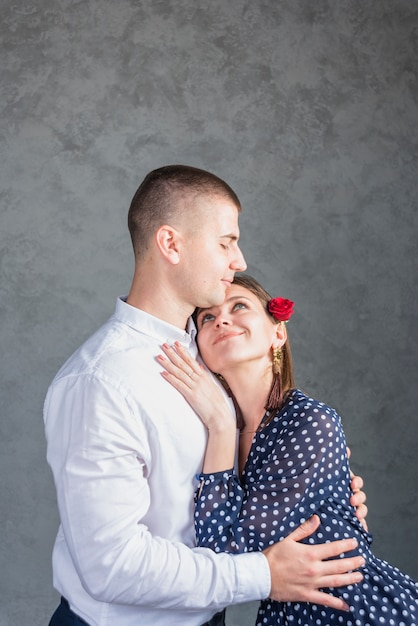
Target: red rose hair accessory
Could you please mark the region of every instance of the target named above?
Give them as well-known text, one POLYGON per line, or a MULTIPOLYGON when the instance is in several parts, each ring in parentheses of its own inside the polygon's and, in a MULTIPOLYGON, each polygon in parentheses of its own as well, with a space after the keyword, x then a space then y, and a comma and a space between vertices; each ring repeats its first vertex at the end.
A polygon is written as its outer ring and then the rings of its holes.
POLYGON ((268 310, 275 320, 279 322, 287 322, 294 313, 294 303, 290 300, 280 297, 270 299, 268 306, 268 310))

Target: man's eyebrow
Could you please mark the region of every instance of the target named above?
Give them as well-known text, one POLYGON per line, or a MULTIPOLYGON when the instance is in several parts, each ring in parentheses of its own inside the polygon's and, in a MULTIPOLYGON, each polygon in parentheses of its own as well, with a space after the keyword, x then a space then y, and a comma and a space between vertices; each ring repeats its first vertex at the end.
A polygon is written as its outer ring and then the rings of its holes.
POLYGON ((235 234, 234 233, 230 233, 230 234, 221 235, 220 239, 221 238, 223 239, 225 238, 229 239, 233 241, 238 241, 239 237, 235 234))

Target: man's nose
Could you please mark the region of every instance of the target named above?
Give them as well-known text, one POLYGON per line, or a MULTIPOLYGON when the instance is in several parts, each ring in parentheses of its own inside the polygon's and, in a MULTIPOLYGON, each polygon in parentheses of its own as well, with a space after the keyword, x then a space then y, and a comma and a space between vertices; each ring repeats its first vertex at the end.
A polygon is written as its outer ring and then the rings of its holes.
POLYGON ((243 254, 240 248, 237 245, 235 257, 231 263, 231 268, 235 270, 233 271, 240 272, 244 271, 247 269, 247 265, 243 254))

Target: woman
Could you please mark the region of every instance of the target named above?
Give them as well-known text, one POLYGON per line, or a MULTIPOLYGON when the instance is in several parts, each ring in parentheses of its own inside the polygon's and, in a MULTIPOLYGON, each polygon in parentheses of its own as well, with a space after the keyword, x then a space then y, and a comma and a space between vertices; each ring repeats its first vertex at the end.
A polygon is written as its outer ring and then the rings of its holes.
POLYGON ((321 518, 321 526, 310 542, 322 542, 350 536, 358 538, 358 552, 366 558, 362 583, 331 592, 344 598, 350 608, 349 613, 314 604, 273 602, 267 599, 261 603, 256 625, 276 624, 361 625, 418 625, 418 589, 414 581, 387 563, 375 557, 370 550, 371 537, 358 520, 350 503, 350 475, 345 438, 338 415, 334 409, 307 396, 294 386, 290 348, 285 323, 293 312, 293 303, 282 298, 272 298, 253 278, 239 275, 228 290, 225 302, 219 306, 197 311, 198 340, 200 352, 207 366, 222 377, 239 412, 240 422, 238 474, 234 470, 236 427, 220 391, 204 369, 179 347, 163 346, 167 358, 159 357, 166 379, 186 397, 208 428, 208 445, 196 499, 195 524, 198 544, 219 551, 238 552, 260 550, 285 537, 303 521, 315 513, 321 518))

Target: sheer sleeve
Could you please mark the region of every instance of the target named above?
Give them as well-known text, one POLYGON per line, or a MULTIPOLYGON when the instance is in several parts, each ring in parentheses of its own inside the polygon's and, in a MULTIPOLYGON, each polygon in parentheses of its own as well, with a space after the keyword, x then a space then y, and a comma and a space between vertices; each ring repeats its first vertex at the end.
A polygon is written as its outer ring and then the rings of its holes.
POLYGON ((345 439, 338 414, 326 405, 303 396, 292 399, 265 429, 256 435, 251 449, 242 485, 234 470, 200 475, 201 484, 195 499, 195 526, 198 544, 219 551, 240 552, 260 550, 282 539, 316 511, 326 501, 338 498, 337 489, 342 480, 347 482, 348 468, 345 439))

